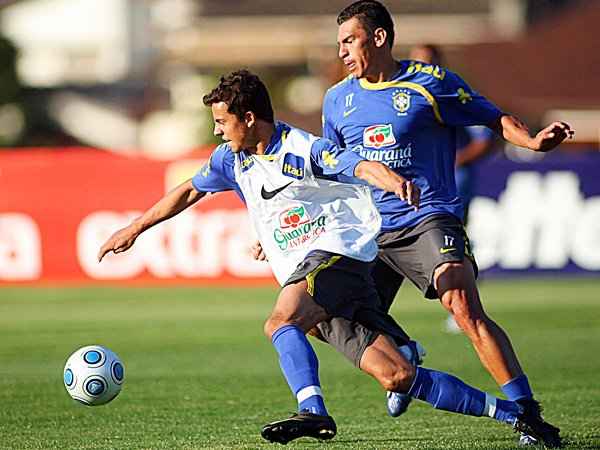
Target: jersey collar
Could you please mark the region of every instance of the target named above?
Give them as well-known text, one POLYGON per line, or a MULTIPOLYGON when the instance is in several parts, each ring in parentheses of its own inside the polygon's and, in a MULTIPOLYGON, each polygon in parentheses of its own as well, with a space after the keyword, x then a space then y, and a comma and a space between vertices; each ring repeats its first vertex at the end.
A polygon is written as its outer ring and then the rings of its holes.
POLYGON ((384 81, 380 82, 370 82, 365 78, 358 79, 359 84, 363 89, 370 90, 379 90, 388 88, 394 86, 397 79, 402 75, 406 68, 406 61, 397 61, 398 65, 397 71, 393 73, 389 80, 384 81))
POLYGON ((245 157, 250 157, 252 156, 262 158, 273 158, 277 155, 281 148, 290 130, 290 126, 284 122, 276 121, 275 124, 275 129, 269 143, 265 149, 264 154, 260 155, 248 153, 246 150, 242 150, 241 154, 245 157))
MULTIPOLYGON (((282 145, 286 138, 288 133, 290 130, 290 126, 283 122, 277 121, 275 123, 275 130, 267 147, 266 147, 264 155, 274 155, 278 153, 281 149, 282 145)), ((261 156, 260 154, 255 156, 261 156)))

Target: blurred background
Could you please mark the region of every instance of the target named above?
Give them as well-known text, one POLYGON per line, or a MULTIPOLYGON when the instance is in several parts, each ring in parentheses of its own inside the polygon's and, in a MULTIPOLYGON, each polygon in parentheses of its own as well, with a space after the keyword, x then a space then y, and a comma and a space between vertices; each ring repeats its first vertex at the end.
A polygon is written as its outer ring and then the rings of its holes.
MULTIPOLYGON (((253 238, 242 204, 231 194, 211 197, 187 213, 146 233, 133 251, 98 265, 95 258, 99 246, 109 234, 124 225, 179 182, 194 174, 215 144, 209 110, 202 105, 202 96, 215 85, 220 75, 243 66, 257 72, 270 88, 277 118, 320 134, 321 102, 326 89, 346 75, 337 58, 335 17, 349 1, 201 0, 1 0, 0 11, 0 283, 78 283, 86 281, 260 283, 271 281, 267 265, 252 261, 247 250, 253 238)), ((491 276, 542 274, 573 274, 597 276, 600 270, 600 44, 596 31, 600 20, 600 1, 586 0, 386 0, 396 24, 395 55, 405 59, 414 45, 434 44, 444 53, 444 65, 462 75, 472 86, 507 111, 522 117, 534 131, 553 120, 564 120, 577 130, 574 139, 547 156, 512 148, 493 139, 484 157, 471 162, 473 182, 468 226, 481 270, 491 276)))

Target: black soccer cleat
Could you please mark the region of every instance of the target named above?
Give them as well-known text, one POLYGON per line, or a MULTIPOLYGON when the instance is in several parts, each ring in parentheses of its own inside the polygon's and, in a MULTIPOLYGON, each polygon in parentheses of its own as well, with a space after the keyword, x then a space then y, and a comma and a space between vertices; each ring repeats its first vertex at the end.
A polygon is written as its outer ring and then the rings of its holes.
POLYGON ((327 440, 331 439, 336 435, 337 429, 336 425, 332 417, 319 415, 303 411, 302 412, 293 414, 290 418, 278 421, 272 422, 264 426, 261 431, 261 436, 268 441, 284 444, 301 437, 310 437, 322 440, 327 440))
POLYGON ((562 447, 562 443, 560 435, 560 429, 544 421, 541 414, 541 408, 538 402, 531 399, 516 401, 523 408, 523 412, 519 414, 513 428, 516 432, 520 432, 532 436, 542 443, 548 448, 558 448, 562 447))

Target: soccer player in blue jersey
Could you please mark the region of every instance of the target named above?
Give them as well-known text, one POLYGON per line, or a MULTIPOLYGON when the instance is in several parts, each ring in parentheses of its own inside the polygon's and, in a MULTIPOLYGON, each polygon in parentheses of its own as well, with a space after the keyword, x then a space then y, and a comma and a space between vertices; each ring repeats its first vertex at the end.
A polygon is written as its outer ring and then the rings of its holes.
POLYGON ((435 408, 473 416, 488 416, 513 426, 531 428, 544 435, 552 432, 552 426, 529 414, 518 403, 495 398, 466 384, 449 374, 411 365, 397 349, 409 339, 392 318, 378 307, 377 294, 369 271, 377 250, 374 239, 379 229, 380 219, 364 181, 401 196, 413 207, 418 206, 418 189, 413 189, 412 183, 380 163, 364 160, 360 155, 343 149, 331 142, 275 120, 267 90, 258 77, 246 71, 239 71, 222 78, 218 86, 202 100, 212 109, 216 134, 226 142, 217 147, 207 164, 192 178, 179 185, 128 226, 114 233, 99 249, 99 262, 109 252, 120 253, 130 248, 141 233, 153 226, 181 212, 209 193, 234 190, 247 205, 251 219, 276 276, 282 287, 273 310, 264 327, 265 333, 277 351, 282 372, 298 403, 298 412, 290 418, 264 425, 261 435, 267 440, 284 444, 296 438, 305 436, 330 440, 336 433, 336 426, 326 409, 319 382, 317 357, 304 334, 318 323, 335 316, 350 321, 357 320, 373 334, 364 353, 378 355, 377 369, 382 375, 379 379, 386 389, 406 394, 429 403, 435 408))
MULTIPOLYGON (((404 202, 381 190, 373 188, 373 194, 383 219, 382 231, 378 238, 380 252, 374 275, 382 302, 388 308, 405 276, 421 289, 425 297, 439 300, 470 339, 482 363, 509 399, 520 402, 527 410, 539 415, 540 409, 507 335, 484 311, 475 282, 477 270, 462 224, 463 206, 457 194, 454 173, 457 127, 484 125, 515 145, 543 152, 551 150, 573 133, 566 123, 554 122, 533 136, 519 119, 502 111, 474 90, 456 74, 442 67, 410 60, 398 61, 392 55, 394 27, 390 14, 381 3, 371 0, 361 0, 346 7, 337 18, 339 55, 351 75, 327 91, 323 106, 323 135, 340 145, 351 148, 366 159, 382 162, 393 170, 416 183, 421 189, 421 207, 416 211, 404 202)), ((392 395, 388 404, 391 414, 405 410, 408 399, 392 395)), ((320 331, 326 337, 349 331, 330 327, 320 331)), ((361 369, 371 373, 370 358, 362 358, 361 369)))

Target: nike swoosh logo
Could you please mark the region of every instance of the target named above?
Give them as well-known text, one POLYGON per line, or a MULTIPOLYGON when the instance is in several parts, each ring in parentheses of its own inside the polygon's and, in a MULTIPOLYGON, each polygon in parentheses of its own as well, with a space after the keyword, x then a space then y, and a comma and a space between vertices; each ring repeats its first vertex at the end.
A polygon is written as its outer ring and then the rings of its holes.
POLYGON ((348 116, 352 113, 357 109, 357 107, 353 107, 353 108, 347 111, 345 111, 343 112, 343 116, 344 118, 348 116))
POLYGON ((440 253, 443 254, 453 251, 457 250, 456 249, 455 247, 452 247, 448 248, 440 248, 440 253))
POLYGON ((267 191, 263 185, 261 189, 261 197, 266 200, 272 199, 274 197, 279 193, 289 186, 293 183, 293 181, 272 191, 267 191))

